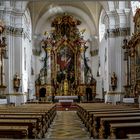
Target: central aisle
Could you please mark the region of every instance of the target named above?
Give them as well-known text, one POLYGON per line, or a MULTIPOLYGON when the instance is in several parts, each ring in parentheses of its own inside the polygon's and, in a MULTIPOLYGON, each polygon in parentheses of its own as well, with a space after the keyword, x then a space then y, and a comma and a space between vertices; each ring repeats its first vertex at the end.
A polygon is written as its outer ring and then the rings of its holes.
POLYGON ((76 111, 57 111, 57 114, 51 126, 51 128, 49 128, 47 133, 46 134, 46 138, 51 139, 49 138, 54 139, 65 139, 65 140, 69 139, 73 140, 74 139, 79 140, 83 139, 81 140, 86 140, 90 139, 91 140, 89 137, 89 135, 87 131, 86 131, 84 126, 79 118, 76 113, 76 111))

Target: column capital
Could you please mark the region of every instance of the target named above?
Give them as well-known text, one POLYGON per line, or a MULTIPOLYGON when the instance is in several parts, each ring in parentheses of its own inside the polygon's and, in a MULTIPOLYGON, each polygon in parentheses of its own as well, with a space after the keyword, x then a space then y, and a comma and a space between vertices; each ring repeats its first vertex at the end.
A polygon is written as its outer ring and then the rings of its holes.
POLYGON ((116 27, 116 19, 117 15, 115 10, 111 11, 108 11, 106 12, 108 17, 108 28, 111 29, 115 29, 116 27))
POLYGON ((109 18, 111 17, 115 17, 113 16, 116 15, 116 11, 114 10, 112 11, 106 11, 106 15, 107 14, 109 18))
POLYGON ((126 8, 123 10, 126 16, 130 14, 131 13, 131 9, 126 8))

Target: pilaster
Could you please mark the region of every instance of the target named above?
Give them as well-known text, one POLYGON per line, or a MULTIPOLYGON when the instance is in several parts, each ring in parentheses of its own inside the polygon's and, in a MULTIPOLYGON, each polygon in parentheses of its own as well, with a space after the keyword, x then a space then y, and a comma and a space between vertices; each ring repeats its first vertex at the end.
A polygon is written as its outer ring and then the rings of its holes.
POLYGON ((108 43, 107 52, 108 62, 108 91, 110 91, 112 90, 110 84, 111 83, 110 79, 113 72, 115 72, 118 78, 117 85, 116 93, 117 92, 123 92, 124 74, 124 68, 125 70, 123 58, 122 42, 124 38, 124 36, 128 36, 130 33, 130 24, 127 23, 129 18, 129 14, 130 10, 128 9, 126 9, 122 10, 118 9, 116 10, 107 12, 108 20, 108 25, 105 26, 109 28, 107 29, 106 27, 106 39, 108 43))

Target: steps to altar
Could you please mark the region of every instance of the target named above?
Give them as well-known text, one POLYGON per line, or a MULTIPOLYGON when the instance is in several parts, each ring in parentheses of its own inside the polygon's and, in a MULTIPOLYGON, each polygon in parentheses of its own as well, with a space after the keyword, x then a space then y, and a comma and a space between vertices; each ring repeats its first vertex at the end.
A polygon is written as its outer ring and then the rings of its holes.
POLYGON ((74 103, 77 102, 78 98, 78 96, 55 96, 55 98, 54 98, 56 102, 56 109, 59 111, 63 111, 76 110, 77 108, 76 104, 74 103))
POLYGON ((77 106, 76 103, 56 103, 56 110, 59 111, 76 111, 77 110, 77 106))

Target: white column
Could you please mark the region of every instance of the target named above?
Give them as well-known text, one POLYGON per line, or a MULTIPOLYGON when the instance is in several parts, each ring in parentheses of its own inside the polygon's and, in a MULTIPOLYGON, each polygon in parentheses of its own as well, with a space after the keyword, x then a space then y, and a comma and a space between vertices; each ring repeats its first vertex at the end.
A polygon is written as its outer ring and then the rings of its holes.
POLYGON ((80 52, 81 50, 81 55, 80 59, 81 57, 80 61, 81 59, 80 66, 80 71, 81 75, 80 80, 80 82, 79 80, 80 84, 85 84, 85 80, 84 69, 85 65, 84 64, 84 51, 85 51, 84 47, 81 47, 80 52))
POLYGON ((47 84, 51 84, 51 47, 48 47, 47 50, 48 59, 47 60, 47 84))
POLYGON ((123 43, 124 38, 128 38, 126 37, 129 36, 130 30, 130 22, 129 24, 130 16, 130 9, 126 9, 122 10, 120 9, 116 11, 118 16, 119 26, 118 25, 119 31, 119 35, 116 39, 116 52, 119 52, 117 53, 116 54, 116 69, 118 72, 118 90, 119 92, 123 92, 124 91, 124 87, 123 87, 126 83, 125 84, 125 79, 127 72, 125 68, 126 64, 126 62, 124 60, 124 50, 122 49, 123 43))
POLYGON ((108 59, 106 66, 107 64, 106 68, 107 66, 107 77, 106 82, 105 80, 107 92, 111 91, 112 90, 111 87, 111 76, 114 71, 117 75, 116 70, 116 59, 115 44, 116 43, 115 40, 116 42, 115 38, 115 34, 114 32, 116 28, 116 13, 114 11, 110 12, 112 11, 107 11, 108 19, 108 26, 106 23, 107 32, 108 36, 107 41, 108 45, 107 50, 107 61, 108 59))

